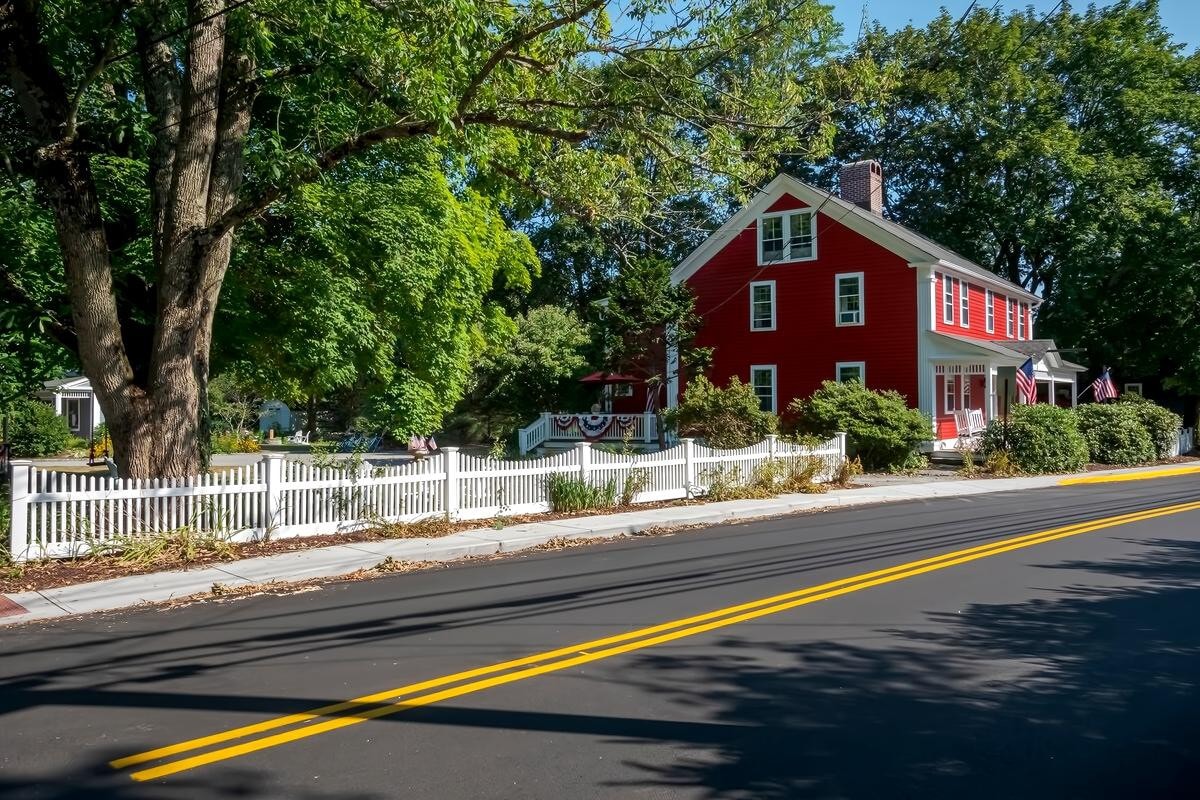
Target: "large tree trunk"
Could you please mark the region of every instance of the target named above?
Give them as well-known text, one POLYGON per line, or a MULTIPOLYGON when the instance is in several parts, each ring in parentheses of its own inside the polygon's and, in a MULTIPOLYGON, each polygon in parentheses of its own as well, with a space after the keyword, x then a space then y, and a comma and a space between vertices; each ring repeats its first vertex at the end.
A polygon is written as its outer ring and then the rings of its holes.
POLYGON ((177 477, 197 474, 206 466, 208 434, 207 389, 213 323, 219 292, 230 259, 234 225, 210 234, 211 223, 233 208, 241 185, 243 147, 251 119, 253 63, 249 56, 228 45, 223 0, 189 0, 186 56, 182 65, 167 45, 162 27, 168 16, 159 0, 147 0, 134 12, 147 108, 155 119, 156 142, 150 152, 149 185, 157 295, 149 363, 132 364, 129 353, 139 351, 124 340, 113 287, 112 271, 100 204, 86 151, 76 142, 74 104, 39 37, 35 4, 28 1, 0 6, 0 28, 9 81, 42 146, 38 149, 39 183, 53 211, 64 264, 81 365, 91 381, 112 435, 115 459, 122 475, 130 477, 177 477))

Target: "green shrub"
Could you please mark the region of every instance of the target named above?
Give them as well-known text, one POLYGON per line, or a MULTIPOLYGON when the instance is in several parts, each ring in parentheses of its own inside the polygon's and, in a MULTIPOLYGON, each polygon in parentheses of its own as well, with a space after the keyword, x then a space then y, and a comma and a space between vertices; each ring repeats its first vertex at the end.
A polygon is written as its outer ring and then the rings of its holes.
POLYGON ((902 465, 910 459, 920 444, 932 438, 932 423, 922 412, 908 407, 905 397, 894 391, 872 391, 855 380, 842 383, 827 381, 808 398, 794 400, 787 409, 796 433, 828 437, 839 430, 847 433, 849 455, 857 457, 866 470, 883 470, 902 465))
POLYGON ((211 452, 218 454, 245 453, 256 453, 261 451, 261 443, 257 437, 249 434, 240 436, 234 432, 214 434, 211 439, 211 452))
POLYGON ((1006 468, 1028 473, 1068 472, 1081 470, 1088 460, 1088 445, 1079 431, 1077 419, 1071 410, 1047 404, 1013 406, 1005 435, 1005 423, 998 419, 991 421, 984 433, 981 450, 990 463, 996 463, 999 453, 1007 452, 1006 468))
POLYGON ((553 473, 547 477, 547 491, 551 512, 576 513, 581 511, 611 507, 616 503, 617 493, 615 481, 611 480, 602 485, 598 486, 561 473, 553 473))
POLYGON ((1126 393, 1119 397, 1118 404, 1131 409, 1147 432, 1153 442, 1157 459, 1167 458, 1175 452, 1182 423, 1182 417, 1136 393, 1126 393))
POLYGON ((1088 403, 1074 409, 1080 432, 1087 443, 1090 460, 1096 463, 1128 466, 1153 461, 1156 456, 1155 444, 1132 404, 1108 404, 1088 403))
POLYGON ((8 434, 13 456, 25 458, 51 456, 64 450, 72 437, 65 419, 55 414, 54 409, 46 403, 32 399, 22 399, 13 403, 8 410, 8 434))
POLYGON ((776 415, 761 410, 759 400, 750 385, 741 383, 736 376, 731 378, 726 388, 719 388, 701 375, 689 381, 680 405, 665 414, 666 425, 683 437, 700 438, 709 447, 727 449, 746 447, 758 443, 778 428, 776 415))

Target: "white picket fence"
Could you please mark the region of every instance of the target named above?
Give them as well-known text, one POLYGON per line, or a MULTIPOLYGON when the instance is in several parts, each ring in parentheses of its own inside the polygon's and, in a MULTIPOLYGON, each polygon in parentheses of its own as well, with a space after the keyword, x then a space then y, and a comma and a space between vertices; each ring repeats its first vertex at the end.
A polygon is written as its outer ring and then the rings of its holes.
POLYGON ((430 458, 393 466, 321 467, 269 453, 257 464, 185 479, 136 480, 42 470, 28 461, 12 461, 10 552, 16 560, 78 556, 129 537, 188 528, 241 541, 345 532, 384 522, 406 522, 441 516, 464 520, 549 511, 548 476, 559 472, 601 487, 612 481, 619 497, 632 475, 641 487, 633 502, 647 502, 703 495, 717 469, 749 476, 764 460, 818 457, 824 461, 822 479, 828 480, 845 458, 845 434, 840 434, 812 449, 771 438, 739 450, 713 450, 686 439, 667 451, 628 456, 596 449, 586 442, 560 454, 532 460, 500 460, 470 456, 448 446, 430 458))

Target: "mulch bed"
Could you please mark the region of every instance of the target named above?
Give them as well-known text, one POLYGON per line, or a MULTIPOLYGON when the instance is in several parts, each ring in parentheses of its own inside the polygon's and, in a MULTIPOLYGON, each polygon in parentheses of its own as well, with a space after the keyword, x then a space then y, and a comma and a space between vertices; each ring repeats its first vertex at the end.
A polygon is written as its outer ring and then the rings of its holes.
POLYGON ((200 568, 213 564, 346 543, 414 538, 436 538, 469 530, 500 529, 530 522, 544 522, 571 518, 694 505, 703 501, 680 499, 639 504, 635 507, 619 507, 592 510, 585 514, 543 513, 454 522, 438 519, 415 523, 390 525, 337 534, 298 537, 234 544, 230 552, 223 554, 207 552, 189 560, 172 556, 149 562, 130 562, 115 556, 84 557, 73 559, 50 559, 9 566, 0 566, 0 594, 56 588, 69 585, 170 570, 200 568))

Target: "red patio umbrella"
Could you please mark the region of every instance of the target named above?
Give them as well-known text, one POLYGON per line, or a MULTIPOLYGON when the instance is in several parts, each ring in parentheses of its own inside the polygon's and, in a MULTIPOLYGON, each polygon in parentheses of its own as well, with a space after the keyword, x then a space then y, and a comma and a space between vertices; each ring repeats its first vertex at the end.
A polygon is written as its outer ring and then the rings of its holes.
POLYGON ((641 380, 636 377, 619 373, 614 373, 598 371, 585 376, 580 379, 580 383, 601 385, 610 384, 636 383, 641 380))

